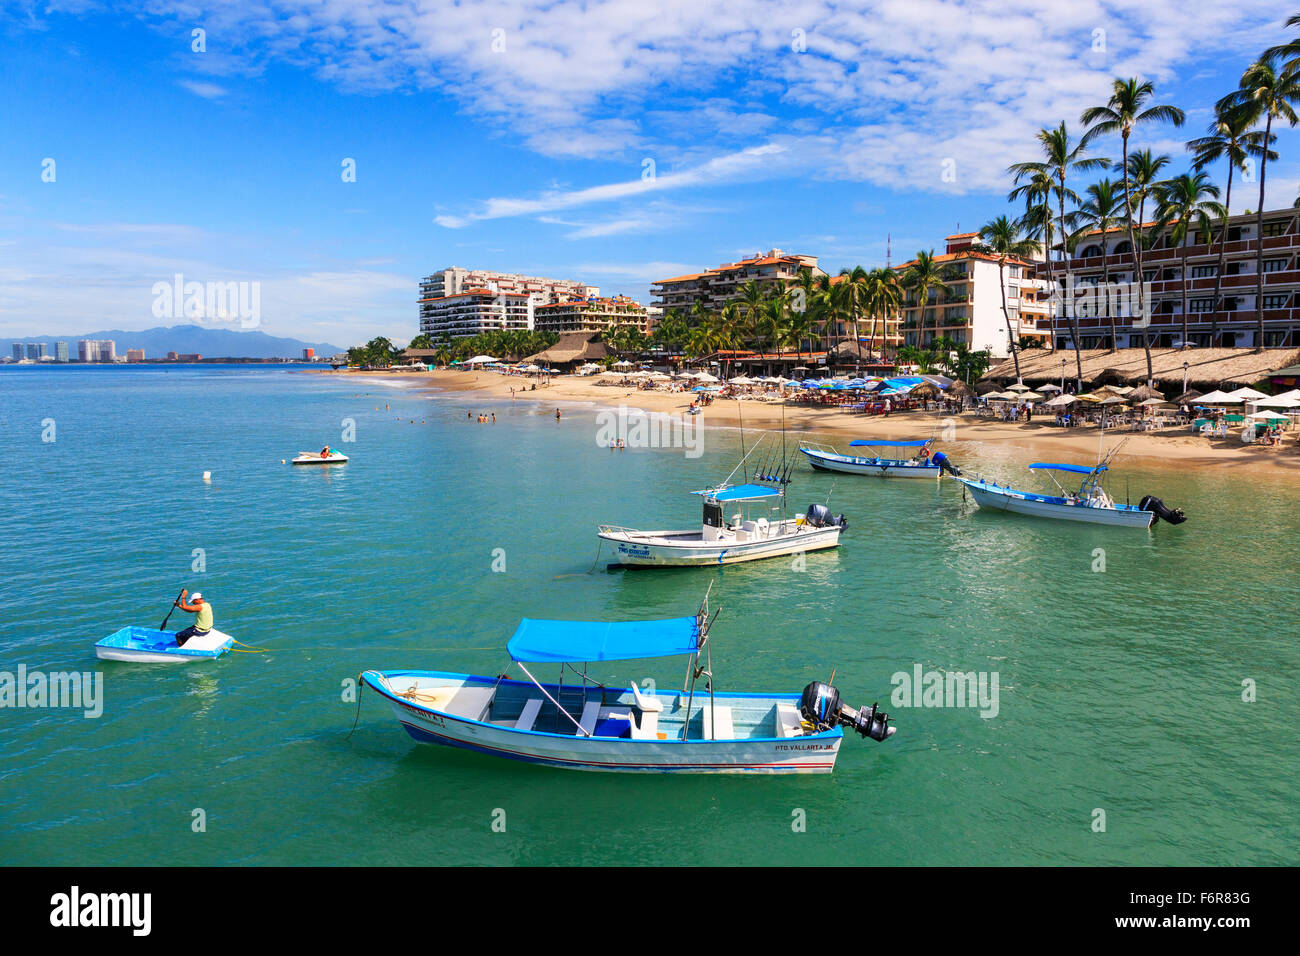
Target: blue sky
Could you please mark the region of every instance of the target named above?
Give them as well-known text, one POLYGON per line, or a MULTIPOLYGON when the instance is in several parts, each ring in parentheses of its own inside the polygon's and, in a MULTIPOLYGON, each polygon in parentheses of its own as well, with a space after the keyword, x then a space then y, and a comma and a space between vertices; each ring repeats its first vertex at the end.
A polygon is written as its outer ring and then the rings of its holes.
MULTIPOLYGON (((823 268, 884 264, 886 233, 892 234, 894 262, 1008 211, 1006 165, 1036 156, 1032 133, 1104 100, 1112 76, 1141 75, 1156 82, 1159 97, 1188 111, 1187 127, 1144 130, 1137 139, 1185 164, 1184 140, 1204 131, 1213 101, 1233 87, 1252 55, 1285 38, 1290 4, 1246 0, 1229 5, 1181 0, 822 3, 802 0, 644 3, 640 0, 456 5, 378 0, 206 2, 4 2, 0 30, 0 337, 155 326, 153 285, 181 273, 188 282, 259 282, 263 331, 347 345, 381 333, 403 342, 416 333, 417 278, 451 264, 579 279, 646 301, 651 280, 700 269, 773 247, 822 257, 823 268), (356 182, 342 181, 342 162, 356 161, 356 182), (41 181, 44 160, 54 159, 54 182, 41 181), (194 51, 194 29, 204 29, 204 51, 194 51)), ((1269 177, 1269 206, 1289 205, 1300 190, 1300 138, 1284 129, 1269 177)), ((1256 205, 1243 191, 1234 194, 1234 211, 1256 205)))

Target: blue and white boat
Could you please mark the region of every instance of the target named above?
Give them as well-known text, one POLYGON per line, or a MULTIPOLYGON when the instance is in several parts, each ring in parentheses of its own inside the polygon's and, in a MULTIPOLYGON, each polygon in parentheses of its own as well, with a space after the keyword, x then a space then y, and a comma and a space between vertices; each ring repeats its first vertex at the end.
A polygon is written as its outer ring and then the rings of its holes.
POLYGON ((1116 502, 1100 484, 1101 477, 1109 468, 1104 461, 1094 466, 1038 462, 1030 465, 1030 471, 1046 471, 1060 490, 1060 495, 1048 495, 1020 490, 980 477, 955 477, 971 494, 980 508, 1032 516, 1116 526, 1147 528, 1161 518, 1172 524, 1179 524, 1187 519, 1181 509, 1169 509, 1156 497, 1147 494, 1137 506, 1116 502), (1082 475, 1082 480, 1077 490, 1069 491, 1055 478, 1058 473, 1082 475))
POLYGON ((875 452, 869 456, 862 456, 841 454, 832 446, 810 441, 800 441, 799 448, 814 469, 837 472, 893 478, 927 478, 936 480, 946 472, 955 476, 961 473, 942 452, 931 452, 932 440, 894 440, 858 439, 850 442, 850 447, 866 447, 875 452), (916 449, 912 458, 883 457, 879 452, 893 449, 916 449))
POLYGON ((408 735, 418 741, 462 748, 498 757, 570 769, 631 772, 796 774, 832 772, 846 726, 873 740, 884 741, 895 732, 887 714, 845 706, 832 685, 814 681, 800 694, 725 693, 715 690, 708 639, 709 618, 706 602, 696 616, 654 621, 598 622, 523 619, 506 647, 525 680, 421 670, 365 671, 359 677, 389 703, 408 735), (643 690, 635 684, 609 687, 586 676, 588 663, 687 656, 689 681, 682 691, 643 690), (543 664, 560 665, 560 682, 543 684, 528 667, 543 664), (574 673, 574 683, 564 682, 566 668, 574 673), (697 678, 707 676, 697 694, 697 678))
POLYGON ((175 633, 146 627, 130 625, 94 644, 98 659, 146 663, 189 664, 216 659, 229 652, 235 642, 234 638, 213 628, 206 635, 193 636, 182 646, 177 646, 175 633))

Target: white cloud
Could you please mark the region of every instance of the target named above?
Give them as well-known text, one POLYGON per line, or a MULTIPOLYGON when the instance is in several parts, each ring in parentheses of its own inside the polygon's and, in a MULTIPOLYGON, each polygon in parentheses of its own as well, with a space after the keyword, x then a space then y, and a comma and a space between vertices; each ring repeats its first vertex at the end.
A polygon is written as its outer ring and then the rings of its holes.
POLYGON ((212 82, 183 79, 178 81, 180 86, 201 97, 215 100, 227 95, 228 90, 212 82))

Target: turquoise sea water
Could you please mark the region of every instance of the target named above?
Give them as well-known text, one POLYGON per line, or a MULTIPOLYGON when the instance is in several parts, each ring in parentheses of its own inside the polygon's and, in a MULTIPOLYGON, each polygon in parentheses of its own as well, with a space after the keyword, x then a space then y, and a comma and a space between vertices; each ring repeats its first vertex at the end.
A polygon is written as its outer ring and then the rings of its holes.
MULTIPOLYGON (((839 552, 809 555, 802 574, 782 558, 714 571, 607 572, 596 559, 595 523, 687 528, 699 520, 694 489, 726 476, 739 456, 735 430, 708 431, 702 458, 671 449, 612 452, 597 447, 595 408, 511 406, 275 368, 0 369, 0 671, 101 671, 105 711, 97 720, 69 710, 0 709, 0 862, 47 864, 674 864, 1296 864, 1297 778, 1296 490, 1290 478, 1120 468, 1135 501, 1149 491, 1188 511, 1189 522, 1144 533, 978 513, 955 485, 824 476, 796 466, 791 505, 825 498, 852 521, 839 552), (377 697, 363 696, 357 732, 342 683, 363 669, 430 668, 497 674, 506 664, 504 645, 520 617, 631 618, 691 614, 713 580, 715 671, 722 689, 789 692, 830 674, 851 705, 881 701, 900 729, 887 744, 846 737, 834 775, 796 778, 590 774, 517 764, 411 741, 377 697), (220 629, 268 651, 178 669, 96 661, 92 643, 129 622, 157 626, 181 585, 206 593, 220 629), (922 669, 997 672, 1000 692, 996 718, 969 708, 891 708, 891 675, 922 669), (330 441, 353 457, 344 469, 294 468, 280 461, 330 441), (466 411, 497 412, 496 426, 468 422, 466 411), (1256 681, 1258 701, 1242 702, 1242 681, 1256 681), (205 811, 207 832, 192 832, 194 809, 205 811), (343 419, 355 420, 355 442, 343 444, 343 419), (494 549, 504 549, 506 572, 493 572, 494 549), (1105 810, 1106 832, 1093 832, 1094 810, 1105 810), (202 548, 207 570, 190 570, 202 548)), ((960 443, 948 451, 961 466, 1020 480, 1030 455, 960 443)), ((679 686, 679 663, 650 661, 593 670, 610 684, 649 677, 679 686)))

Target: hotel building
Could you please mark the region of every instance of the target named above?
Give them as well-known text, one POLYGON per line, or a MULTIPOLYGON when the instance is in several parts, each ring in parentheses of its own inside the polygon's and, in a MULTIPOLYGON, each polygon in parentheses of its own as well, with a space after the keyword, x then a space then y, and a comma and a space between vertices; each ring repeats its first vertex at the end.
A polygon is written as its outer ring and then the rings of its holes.
POLYGON ((145 349, 127 349, 126 354, 126 361, 129 363, 139 363, 145 361, 145 349))
MULTIPOLYGON (((931 291, 923 315, 917 291, 906 290, 901 328, 903 344, 926 347, 937 337, 947 337, 976 351, 987 350, 996 358, 1010 355, 1007 321, 1009 317, 1012 338, 1023 345, 1028 340, 1050 343, 1051 327, 1045 281, 1037 276, 1035 260, 1008 259, 1000 271, 998 257, 976 250, 980 234, 973 232, 947 236, 945 253, 933 257, 943 268, 947 293, 931 291), (1001 285, 1005 284, 1007 314, 1003 317, 1001 285)), ((894 267, 902 275, 916 260, 894 267)))
POLYGON ((825 274, 818 266, 818 257, 786 254, 782 249, 772 249, 767 252, 701 272, 655 281, 650 291, 656 300, 652 306, 664 311, 674 309, 684 315, 699 301, 710 311, 718 311, 727 303, 741 298, 743 286, 752 280, 762 284, 794 284, 802 269, 810 269, 816 276, 825 274))
POLYGON ((561 333, 583 331, 598 331, 625 325, 635 326, 642 334, 649 334, 651 327, 650 318, 645 308, 639 303, 625 296, 620 295, 610 298, 592 298, 560 302, 536 306, 534 310, 534 327, 537 331, 561 333))
MULTIPOLYGON (((1133 328, 1130 315, 1114 319, 1116 347, 1142 347, 1144 334, 1149 334, 1152 347, 1176 347, 1182 342, 1182 296, 1186 282, 1188 343, 1195 346, 1244 347, 1295 345, 1300 341, 1300 261, 1300 208, 1267 211, 1263 214, 1263 277, 1264 341, 1257 343, 1257 218, 1252 212, 1230 216, 1221 283, 1221 308, 1214 311, 1221 231, 1216 227, 1212 241, 1200 231, 1191 231, 1184 243, 1174 243, 1167 231, 1143 251, 1143 279, 1150 284, 1151 326, 1144 331, 1133 328), (1212 324, 1217 322, 1219 338, 1211 344, 1212 324), (1183 254, 1187 256, 1187 276, 1183 277, 1183 254)), ((1068 266, 1075 282, 1125 284, 1133 282, 1134 266, 1127 230, 1119 227, 1103 236, 1098 231, 1080 238, 1068 266)), ((1111 309, 1102 308, 1099 316, 1078 316, 1080 345, 1086 349, 1111 347, 1111 309)), ((1054 318, 1055 345, 1071 348, 1070 324, 1062 314, 1054 318)), ((1063 279, 1064 263, 1054 262, 1054 279, 1063 279)), ((1145 236, 1154 230, 1150 222, 1140 229, 1145 236)))
POLYGON ((69 349, 67 341, 57 341, 55 347, 56 352, 55 357, 58 362, 69 362, 69 349))
POLYGON ((452 266, 426 277, 420 282, 420 331, 438 339, 468 337, 494 330, 534 329, 534 309, 538 306, 599 296, 599 288, 572 280, 561 280, 482 270, 470 270, 452 266))

